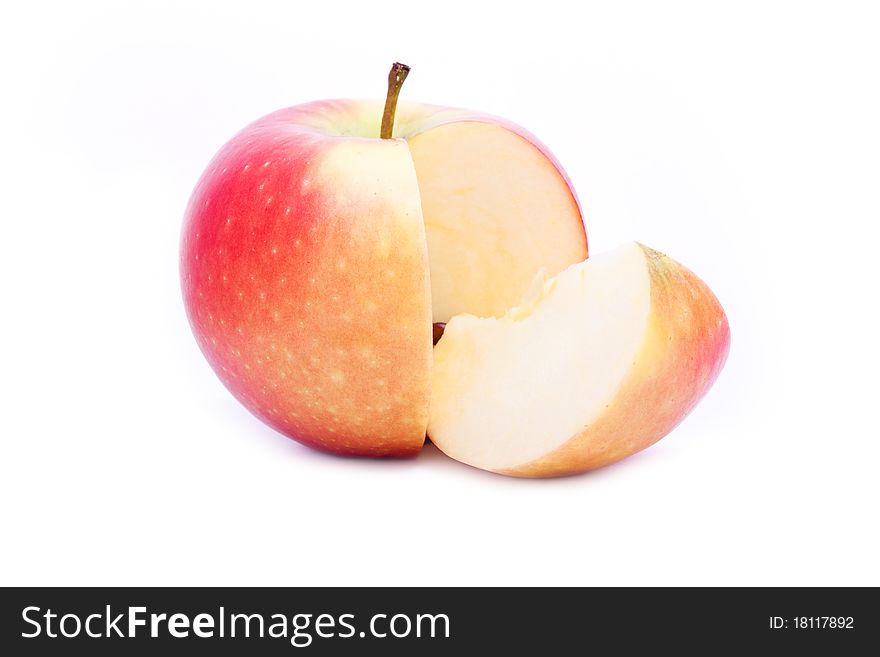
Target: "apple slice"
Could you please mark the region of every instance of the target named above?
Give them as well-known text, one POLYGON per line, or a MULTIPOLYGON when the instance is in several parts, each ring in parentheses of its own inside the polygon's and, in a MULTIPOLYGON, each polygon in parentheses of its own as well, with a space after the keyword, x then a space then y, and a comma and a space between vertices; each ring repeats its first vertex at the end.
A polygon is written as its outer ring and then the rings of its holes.
POLYGON ((724 311, 708 287, 689 270, 657 251, 632 243, 572 266, 542 284, 499 319, 462 315, 451 318, 434 352, 428 434, 439 449, 456 460, 486 470, 514 476, 538 477, 574 474, 610 464, 645 448, 663 437, 686 416, 713 383, 725 361, 729 346, 729 329, 724 311))

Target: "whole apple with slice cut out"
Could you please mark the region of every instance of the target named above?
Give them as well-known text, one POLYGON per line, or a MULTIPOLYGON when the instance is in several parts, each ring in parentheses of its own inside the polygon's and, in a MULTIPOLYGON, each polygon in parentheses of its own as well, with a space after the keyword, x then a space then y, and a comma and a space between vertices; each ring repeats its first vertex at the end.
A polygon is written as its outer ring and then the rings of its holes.
POLYGON ((182 290, 190 323, 203 353, 224 384, 253 413, 285 435, 317 448, 347 455, 404 456, 419 452, 427 435, 447 455, 480 468, 517 476, 548 476, 580 472, 616 461, 655 442, 683 418, 713 383, 726 357, 730 337, 724 312, 708 288, 690 272, 659 253, 635 244, 587 261, 587 241, 577 197, 561 166, 534 136, 506 120, 474 112, 396 101, 409 67, 394 64, 385 104, 367 101, 321 101, 278 111, 246 127, 219 151, 196 186, 186 212, 181 249, 182 290))

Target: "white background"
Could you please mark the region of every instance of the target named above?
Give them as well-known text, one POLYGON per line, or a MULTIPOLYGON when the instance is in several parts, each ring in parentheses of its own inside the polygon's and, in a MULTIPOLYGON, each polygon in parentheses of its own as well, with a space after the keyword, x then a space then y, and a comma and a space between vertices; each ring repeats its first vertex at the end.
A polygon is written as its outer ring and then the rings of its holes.
POLYGON ((878 223, 880 219, 880 21, 869 3, 574 3, 380 2, 15 3, 6 7, 0 29, 0 186, 0 351, 0 469, 0 584, 234 585, 425 584, 840 584, 880 584, 878 525, 878 223), (593 254, 635 238, 684 262, 708 282, 728 310, 733 337, 730 359, 716 386, 692 415, 665 440, 637 456, 586 476, 546 481, 514 480, 469 469, 428 448, 415 460, 392 462, 336 458, 313 452, 273 432, 243 410, 214 377, 189 332, 178 288, 177 251, 181 218, 189 193, 213 153, 244 124, 277 108, 324 97, 383 97, 388 65, 398 59, 414 66, 402 98, 484 110, 508 117, 540 136, 566 166, 583 202, 593 254))

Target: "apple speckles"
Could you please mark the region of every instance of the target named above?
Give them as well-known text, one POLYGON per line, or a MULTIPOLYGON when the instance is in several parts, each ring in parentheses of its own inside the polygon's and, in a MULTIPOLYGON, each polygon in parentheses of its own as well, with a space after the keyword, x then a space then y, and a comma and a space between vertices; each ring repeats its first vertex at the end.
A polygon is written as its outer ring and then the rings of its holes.
MULTIPOLYGON (((244 148, 251 134, 236 142, 234 155, 218 163, 212 180, 204 185, 188 219, 191 227, 184 244, 189 270, 182 275, 191 316, 202 315, 194 323, 205 337, 204 348, 217 373, 243 404, 283 433, 309 442, 324 439, 333 450, 356 452, 363 450, 365 435, 380 452, 383 435, 398 432, 403 412, 391 399, 397 391, 415 399, 410 374, 387 371, 389 350, 410 350, 405 334, 415 319, 389 299, 398 289, 409 298, 422 290, 411 290, 408 260, 397 260, 406 240, 396 208, 382 209, 375 229, 360 221, 361 213, 355 214, 357 197, 326 188, 316 168, 321 160, 308 145, 290 143, 286 132, 277 145, 266 147, 262 136, 244 148), (364 267, 376 260, 377 237, 383 240, 388 259, 371 270, 364 267), (391 283, 382 275, 385 268, 396 269, 397 278, 391 283), (373 340, 369 327, 381 327, 373 340), (331 439, 330 426, 337 432, 331 439)), ((370 174, 379 175, 374 171, 365 171, 365 194, 374 192, 370 174)))

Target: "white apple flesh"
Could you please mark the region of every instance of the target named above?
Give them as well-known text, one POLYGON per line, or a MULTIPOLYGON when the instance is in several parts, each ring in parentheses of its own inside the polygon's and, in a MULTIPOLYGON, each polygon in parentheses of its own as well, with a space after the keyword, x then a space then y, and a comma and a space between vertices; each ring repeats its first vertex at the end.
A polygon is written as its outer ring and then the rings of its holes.
POLYGON ((729 345, 729 329, 723 309, 706 285, 685 268, 660 253, 634 243, 574 265, 550 280, 540 281, 521 303, 499 318, 483 318, 467 315, 452 317, 434 351, 429 436, 438 448, 453 458, 482 469, 516 476, 539 477, 578 473, 612 463, 655 443, 683 419, 710 387, 724 364, 729 345))

